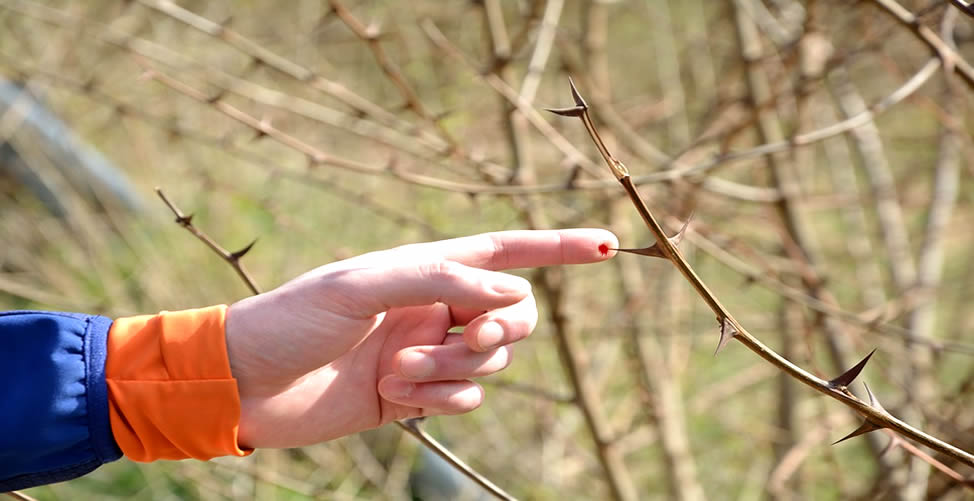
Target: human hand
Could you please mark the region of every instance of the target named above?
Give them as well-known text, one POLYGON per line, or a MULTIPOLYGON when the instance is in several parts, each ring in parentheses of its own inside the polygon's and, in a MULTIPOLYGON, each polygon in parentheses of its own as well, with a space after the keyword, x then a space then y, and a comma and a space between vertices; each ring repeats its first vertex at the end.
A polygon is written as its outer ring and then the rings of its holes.
POLYGON ((247 447, 294 447, 320 442, 412 417, 465 413, 480 406, 484 390, 469 379, 495 373, 511 363, 512 352, 509 344, 528 336, 537 322, 537 308, 528 281, 496 270, 603 261, 612 255, 606 249, 618 247, 616 237, 605 230, 577 229, 571 230, 498 232, 378 251, 319 267, 269 292, 238 301, 229 308, 226 324, 227 350, 241 400, 239 443, 247 447), (464 326, 463 334, 447 332, 455 326, 464 326))

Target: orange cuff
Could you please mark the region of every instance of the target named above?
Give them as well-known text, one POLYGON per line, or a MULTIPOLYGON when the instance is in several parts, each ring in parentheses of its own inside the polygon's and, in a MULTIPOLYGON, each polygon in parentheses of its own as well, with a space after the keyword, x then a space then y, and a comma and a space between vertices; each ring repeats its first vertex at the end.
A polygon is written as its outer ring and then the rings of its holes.
POLYGON ((145 462, 161 459, 173 460, 191 458, 204 460, 223 455, 245 456, 253 451, 240 449, 237 440, 240 412, 240 403, 236 381, 231 372, 227 352, 224 327, 227 306, 220 305, 206 308, 115 319, 108 336, 106 370, 111 428, 115 439, 124 454, 131 460, 145 462))

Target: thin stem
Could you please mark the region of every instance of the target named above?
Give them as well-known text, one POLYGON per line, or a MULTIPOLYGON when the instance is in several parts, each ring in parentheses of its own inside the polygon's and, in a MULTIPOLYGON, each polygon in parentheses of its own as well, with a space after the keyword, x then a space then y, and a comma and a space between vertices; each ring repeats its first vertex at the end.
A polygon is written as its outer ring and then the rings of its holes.
POLYGON ((834 385, 806 371, 780 355, 748 332, 744 328, 718 300, 682 255, 680 251, 670 240, 662 227, 644 202, 623 164, 612 156, 601 142, 588 115, 587 107, 577 94, 577 90, 573 90, 580 117, 590 133, 592 139, 606 155, 606 163, 625 189, 637 211, 653 234, 664 256, 676 267, 708 305, 716 316, 722 332, 730 330, 732 337, 763 359, 807 386, 842 403, 856 411, 869 422, 878 427, 891 429, 906 437, 968 465, 974 467, 974 455, 928 434, 900 420, 883 410, 875 407, 856 397, 845 385, 834 385))
POLYGON ((417 93, 408 82, 397 66, 392 62, 380 43, 381 35, 378 30, 366 26, 354 16, 346 6, 338 0, 329 0, 329 5, 336 16, 359 38, 366 43, 380 69, 393 84, 406 102, 405 106, 421 118, 431 124, 453 149, 457 147, 456 141, 439 121, 427 111, 417 93))
MULTIPOLYGON (((819 249, 819 245, 801 204, 801 192, 796 173, 805 170, 810 170, 807 165, 794 166, 785 155, 769 155, 764 158, 772 180, 783 197, 775 205, 793 251, 787 252, 802 265, 801 282, 808 295, 826 304, 838 307, 838 302, 823 280, 825 262, 819 249)), ((768 85, 768 78, 759 63, 765 55, 755 22, 747 13, 746 5, 753 6, 754 2, 738 0, 733 2, 738 40, 745 70, 748 93, 757 126, 757 133, 760 141, 779 140, 782 135, 780 121, 771 113, 762 113, 757 104, 771 100, 768 85)), ((840 371, 850 366, 851 351, 850 338, 836 317, 819 313, 817 320, 823 330, 828 352, 834 366, 840 371)), ((882 445, 877 437, 870 435, 867 439, 875 460, 885 472, 889 472, 893 465, 882 453, 882 445)), ((799 335, 794 329, 784 329, 781 336, 786 340, 783 347, 785 357, 794 357, 787 349, 799 335)), ((808 94, 800 89, 796 96, 796 108, 800 111, 808 94)), ((804 117, 800 115, 796 120, 797 124, 795 135, 800 128, 804 117)), ((799 81, 804 83, 811 75, 803 74, 799 81)), ((812 12, 808 12, 811 23, 812 12)))
POLYGON ((240 260, 246 252, 250 250, 252 243, 240 251, 232 253, 226 250, 205 233, 197 228, 192 222, 192 214, 188 216, 183 213, 179 208, 172 203, 160 188, 156 186, 155 190, 157 194, 172 212, 177 217, 175 221, 196 237, 227 262, 244 282, 250 291, 254 294, 260 294, 261 292, 253 279, 244 267, 240 260))
POLYGON ((902 25, 910 30, 913 35, 924 43, 937 54, 948 71, 955 71, 968 86, 974 87, 974 67, 944 41, 930 28, 920 23, 914 14, 894 0, 871 0, 882 10, 893 17, 902 25))
POLYGON ((419 426, 420 419, 410 419, 408 420, 395 422, 398 426, 416 439, 431 451, 444 460, 462 474, 475 482, 498 499, 511 501, 516 499, 465 463, 421 428, 419 426))
POLYGON ((19 491, 11 491, 4 494, 14 499, 25 501, 37 501, 36 499, 30 496, 19 491))

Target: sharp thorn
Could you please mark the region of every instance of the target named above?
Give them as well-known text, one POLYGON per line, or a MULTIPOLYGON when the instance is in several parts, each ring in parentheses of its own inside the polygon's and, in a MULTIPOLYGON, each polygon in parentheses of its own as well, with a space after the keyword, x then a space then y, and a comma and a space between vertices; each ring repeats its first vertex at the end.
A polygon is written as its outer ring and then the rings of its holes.
POLYGON ((610 249, 620 252, 649 256, 649 257, 666 258, 657 244, 652 244, 654 245, 644 248, 624 248, 610 249))
POLYGON ((729 321, 726 317, 721 320, 720 335, 717 347, 714 353, 714 357, 728 344, 730 340, 738 334, 738 330, 729 321))
POLYGON ((191 214, 187 215, 179 216, 176 218, 176 222, 182 225, 187 226, 191 225, 194 214, 191 214))
POLYGON ((867 420, 862 423, 862 425, 852 432, 844 437, 831 444, 834 445, 854 437, 862 435, 882 428, 881 426, 878 426, 867 420))
POLYGON ((878 399, 873 393, 867 384, 863 381, 863 386, 864 386, 868 396, 869 400, 870 406, 885 413, 887 413, 886 409, 882 406, 878 399))
POLYGON ((230 257, 235 260, 239 259, 248 253, 256 243, 258 239, 255 238, 253 241, 243 248, 230 254, 230 257))
MULTIPOLYGON (((658 243, 656 243, 648 247, 642 248, 626 248, 610 249, 616 251, 666 259, 658 243)), ((683 238, 690 222, 689 218, 684 223, 682 227, 677 233, 672 236, 668 237, 671 243, 675 246, 679 245, 683 238)))
POLYGON ((582 115, 586 110, 586 108, 581 106, 573 106, 575 107, 563 108, 545 108, 546 111, 559 115, 563 116, 572 117, 578 117, 582 115))
POLYGON ((581 107, 584 111, 588 108, 587 104, 580 94, 572 78, 569 75, 569 80, 572 96, 575 103, 577 107, 581 107))
POLYGON ((876 350, 874 349, 858 363, 837 377, 829 381, 829 385, 834 388, 839 388, 848 387, 860 373, 876 350))

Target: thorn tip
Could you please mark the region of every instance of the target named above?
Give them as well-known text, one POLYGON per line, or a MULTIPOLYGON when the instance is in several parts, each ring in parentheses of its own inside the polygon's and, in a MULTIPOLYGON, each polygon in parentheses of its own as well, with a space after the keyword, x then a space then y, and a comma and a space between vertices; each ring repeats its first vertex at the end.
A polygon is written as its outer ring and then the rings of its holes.
POLYGON ((569 76, 569 82, 572 95, 574 101, 577 107, 581 108, 583 111, 588 109, 587 104, 580 94, 571 76, 569 76))
POLYGON ((237 251, 231 253, 230 256, 233 260, 237 260, 241 258, 249 252, 253 247, 256 243, 258 239, 256 238, 243 248, 237 251))
POLYGON ((866 420, 859 427, 849 434, 842 438, 832 443, 833 446, 839 443, 858 436, 883 428, 875 424, 870 421, 866 420))
POLYGON ((829 381, 829 386, 833 388, 843 388, 849 386, 861 372, 876 350, 874 349, 858 363, 837 377, 829 381))

